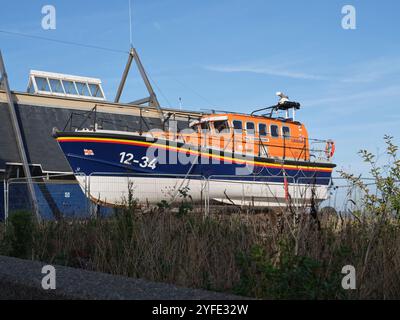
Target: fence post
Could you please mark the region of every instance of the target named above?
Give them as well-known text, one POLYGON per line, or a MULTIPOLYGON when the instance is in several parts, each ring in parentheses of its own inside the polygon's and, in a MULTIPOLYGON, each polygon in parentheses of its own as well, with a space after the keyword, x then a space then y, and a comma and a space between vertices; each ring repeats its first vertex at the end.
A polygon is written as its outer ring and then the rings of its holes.
POLYGON ((204 215, 206 218, 209 214, 209 201, 210 191, 209 193, 210 187, 210 178, 211 176, 207 177, 209 178, 206 178, 205 196, 205 211, 204 215))
POLYGON ((8 209, 9 211, 8 204, 8 181, 6 178, 3 183, 4 183, 4 216, 5 222, 7 222, 8 216, 8 209))
POLYGON ((85 173, 85 193, 86 201, 87 213, 89 214, 90 218, 93 218, 95 211, 94 213, 95 208, 95 204, 93 203, 92 205, 90 198, 91 190, 90 192, 91 186, 91 178, 94 173, 90 173, 88 177, 85 173))
POLYGON ((87 192, 88 184, 88 179, 85 173, 85 186, 84 191, 85 189, 84 193, 85 197, 85 212, 86 210, 85 214, 89 213, 88 196, 88 190, 87 192))

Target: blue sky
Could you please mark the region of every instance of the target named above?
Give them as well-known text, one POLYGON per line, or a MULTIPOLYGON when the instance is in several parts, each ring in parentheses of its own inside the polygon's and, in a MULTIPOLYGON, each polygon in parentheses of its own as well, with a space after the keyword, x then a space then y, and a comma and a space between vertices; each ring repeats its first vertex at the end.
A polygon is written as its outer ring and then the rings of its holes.
MULTIPOLYGON (((156 91, 163 106, 177 107, 181 96, 184 108, 198 110, 211 108, 232 111, 249 112, 260 107, 272 105, 276 102, 275 91, 282 91, 304 105, 297 118, 306 124, 311 138, 331 138, 336 141, 337 149, 335 160, 339 167, 357 173, 366 173, 366 168, 356 153, 359 149, 366 148, 376 153, 384 152, 383 135, 390 134, 400 141, 400 43, 399 39, 400 21, 400 2, 395 0, 344 1, 296 0, 207 0, 133 0, 133 41, 150 76, 157 84, 156 91), (342 6, 352 4, 357 10, 357 30, 344 30, 341 26, 342 6)), ((129 49, 129 23, 128 0, 100 1, 70 1, 1 0, 2 18, 0 22, 0 30, 25 33, 50 38, 112 48, 124 51, 129 49), (47 4, 55 5, 57 24, 57 30, 42 30, 41 25, 42 16, 41 7, 47 4)), ((0 33, 0 47, 5 58, 12 89, 25 91, 29 70, 34 69, 102 78, 107 98, 113 99, 127 58, 127 54, 64 45, 0 33)), ((129 101, 146 96, 145 89, 135 70, 130 75, 122 100, 129 101)))

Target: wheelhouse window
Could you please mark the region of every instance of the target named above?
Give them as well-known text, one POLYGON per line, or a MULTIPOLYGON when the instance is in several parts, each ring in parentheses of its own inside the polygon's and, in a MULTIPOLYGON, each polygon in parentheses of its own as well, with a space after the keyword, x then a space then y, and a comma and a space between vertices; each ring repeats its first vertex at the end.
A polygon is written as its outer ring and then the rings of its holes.
POLYGON ((200 128, 202 132, 207 131, 211 130, 210 129, 209 122, 203 122, 200 124, 200 128))
POLYGON ((247 122, 246 125, 246 130, 248 135, 254 135, 255 133, 255 126, 253 122, 247 122))
POLYGON ((213 125, 216 133, 229 133, 229 125, 227 120, 222 120, 224 121, 214 121, 213 125))
POLYGON ((271 136, 277 138, 275 137, 279 137, 279 129, 277 125, 271 125, 271 136))
POLYGON ((259 135, 260 137, 264 137, 267 136, 267 125, 263 123, 260 123, 259 126, 259 135))
POLYGON ((285 126, 283 127, 282 128, 282 134, 284 138, 289 138, 290 136, 290 128, 285 126))
POLYGON ((243 129, 242 121, 234 120, 233 123, 234 131, 237 133, 242 133, 243 129))

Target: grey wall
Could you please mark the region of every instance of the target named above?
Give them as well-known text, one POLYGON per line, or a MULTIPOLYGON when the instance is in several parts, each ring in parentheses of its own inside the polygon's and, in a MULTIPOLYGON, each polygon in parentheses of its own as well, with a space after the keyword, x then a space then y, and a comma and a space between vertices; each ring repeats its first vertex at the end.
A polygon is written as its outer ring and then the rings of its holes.
POLYGON ((5 162, 19 162, 18 151, 15 140, 13 136, 13 131, 11 123, 11 119, 9 115, 7 104, 3 103, 0 103, 0 169, 5 169, 5 162))

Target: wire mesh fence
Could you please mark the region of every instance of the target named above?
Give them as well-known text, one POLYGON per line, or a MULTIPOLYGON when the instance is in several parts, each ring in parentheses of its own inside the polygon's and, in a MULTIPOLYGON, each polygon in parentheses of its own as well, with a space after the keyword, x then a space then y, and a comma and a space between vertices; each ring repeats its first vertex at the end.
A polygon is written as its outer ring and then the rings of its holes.
MULTIPOLYGON (((193 203, 192 207, 200 212, 209 213, 211 208, 218 210, 222 207, 241 210, 253 207, 261 208, 266 207, 284 207, 288 205, 303 206, 309 205, 312 197, 319 199, 319 207, 329 207, 334 209, 338 212, 345 213, 362 208, 364 195, 362 190, 343 178, 318 178, 311 181, 309 177, 248 177, 243 182, 243 177, 231 176, 211 176, 207 178, 197 175, 150 175, 97 173, 89 176, 81 175, 75 180, 64 180, 61 176, 57 179, 34 181, 34 185, 40 216, 44 219, 57 219, 61 217, 78 218, 87 218, 95 215, 105 216, 115 212, 115 207, 126 204, 130 201, 139 201, 143 206, 152 207, 162 204, 169 206, 178 206, 183 202, 193 203), (319 189, 314 186, 324 186, 319 189)), ((4 218, 6 219, 10 213, 22 210, 31 210, 31 206, 26 179, 13 179, 3 182, 3 196, 4 218)), ((369 185, 370 190, 374 190, 374 182, 368 179, 363 179, 364 183, 369 185)))
MULTIPOLYGON (((47 181, 45 182, 34 182, 33 185, 37 199, 37 205, 40 215, 44 219, 56 219, 62 217, 84 217, 88 215, 90 203, 77 182, 75 181, 47 181)), ((28 194, 26 181, 12 181, 8 183, 6 191, 7 192, 5 204, 6 206, 5 210, 6 216, 11 212, 20 211, 31 210, 31 203, 28 194)))
MULTIPOLYGON (((365 203, 364 199, 366 195, 364 190, 357 186, 353 184, 344 178, 336 177, 332 179, 329 191, 329 194, 326 200, 321 203, 321 207, 327 207, 334 208, 337 212, 345 214, 359 210, 360 212, 363 208, 365 203)), ((370 194, 377 194, 378 192, 375 180, 371 178, 361 178, 360 180, 364 185, 368 187, 370 194)))
POLYGON ((87 189, 88 197, 101 204, 112 205, 126 204, 130 197, 134 201, 139 201, 143 203, 158 203, 164 201, 171 204, 186 196, 185 190, 190 190, 190 197, 193 202, 204 203, 207 181, 203 176, 198 175, 156 174, 135 174, 131 173, 127 174, 111 173, 94 173, 87 177, 87 189))

